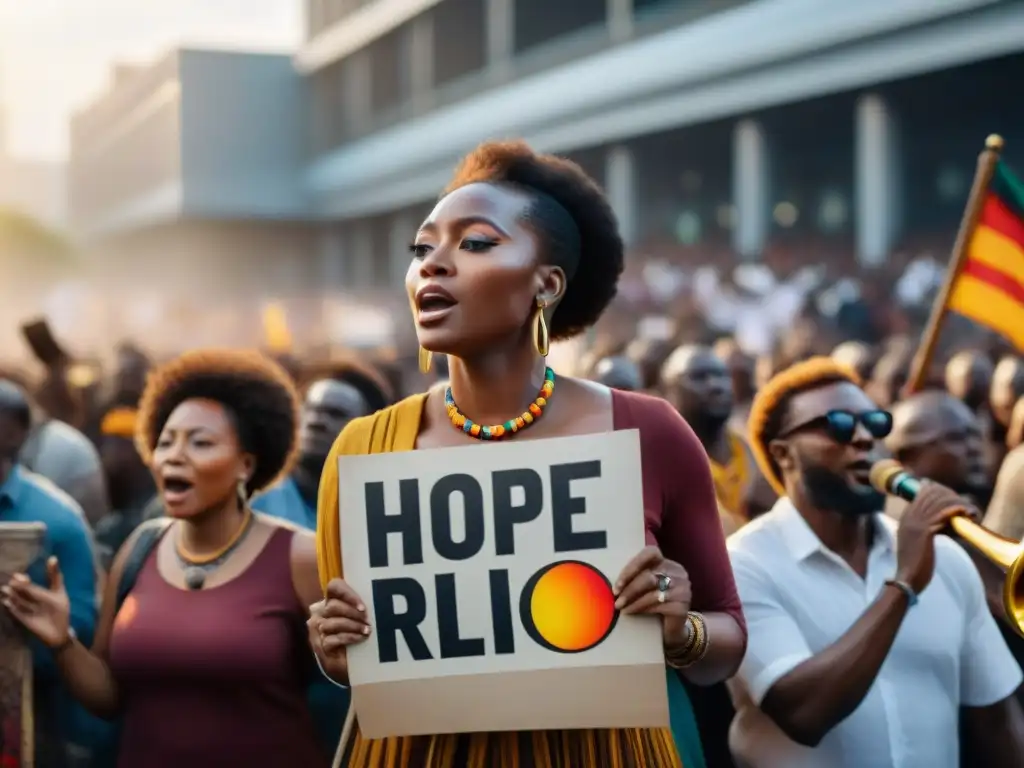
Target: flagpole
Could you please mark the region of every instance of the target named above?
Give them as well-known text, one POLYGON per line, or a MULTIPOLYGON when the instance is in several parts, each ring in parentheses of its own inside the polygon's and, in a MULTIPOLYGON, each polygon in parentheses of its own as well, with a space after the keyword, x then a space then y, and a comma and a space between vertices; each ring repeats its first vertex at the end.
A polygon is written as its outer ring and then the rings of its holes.
POLYGON ((967 203, 952 250, 944 281, 933 304, 929 318, 920 343, 914 357, 903 394, 908 395, 920 391, 924 384, 938 343, 950 296, 969 254, 969 246, 978 222, 989 186, 994 174, 1004 143, 1001 136, 993 134, 986 139, 985 148, 978 156, 977 168, 967 203))

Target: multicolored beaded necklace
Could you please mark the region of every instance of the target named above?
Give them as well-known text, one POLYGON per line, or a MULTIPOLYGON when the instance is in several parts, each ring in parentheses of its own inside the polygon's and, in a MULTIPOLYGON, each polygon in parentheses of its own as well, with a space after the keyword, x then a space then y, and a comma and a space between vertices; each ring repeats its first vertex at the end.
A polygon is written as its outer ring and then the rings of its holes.
POLYGON ((553 392, 555 375, 553 370, 549 367, 545 369, 545 379, 537 397, 520 416, 509 420, 503 424, 488 426, 477 424, 460 412, 454 400, 450 385, 446 390, 445 402, 448 415, 454 427, 473 437, 482 440, 497 440, 515 433, 525 428, 541 417, 553 392))

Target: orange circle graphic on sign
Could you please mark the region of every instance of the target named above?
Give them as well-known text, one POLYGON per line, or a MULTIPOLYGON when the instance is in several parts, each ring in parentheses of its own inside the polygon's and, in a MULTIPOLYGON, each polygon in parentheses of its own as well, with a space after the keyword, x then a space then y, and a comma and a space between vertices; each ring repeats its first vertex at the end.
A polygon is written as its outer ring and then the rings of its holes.
POLYGON ((606 639, 614 627, 618 616, 611 584, 601 572, 589 564, 577 561, 562 561, 545 567, 530 579, 523 591, 520 603, 520 617, 529 635, 544 648, 563 653, 576 653, 592 649, 606 639))

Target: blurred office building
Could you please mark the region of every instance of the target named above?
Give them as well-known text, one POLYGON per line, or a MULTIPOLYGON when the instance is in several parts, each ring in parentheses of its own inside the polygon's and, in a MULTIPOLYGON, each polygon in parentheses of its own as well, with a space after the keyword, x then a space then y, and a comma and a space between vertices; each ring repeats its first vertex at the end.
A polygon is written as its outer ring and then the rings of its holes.
POLYGON ((831 251, 876 264, 913 233, 955 229, 984 139, 990 132, 1004 133, 1011 158, 1024 167, 1024 101, 1016 97, 1024 80, 1024 2, 981 0, 859 0, 850 3, 809 0, 307 0, 308 37, 295 62, 309 83, 311 144, 306 182, 313 214, 326 223, 319 253, 326 284, 380 286, 397 284, 409 261, 405 246, 460 155, 485 138, 523 137, 538 149, 571 155, 604 184, 619 216, 624 236, 636 249, 661 245, 699 250, 707 262, 717 253, 757 260, 778 239, 813 241, 817 259, 831 251))
POLYGON ((523 137, 538 149, 572 156, 606 187, 632 251, 690 253, 697 263, 763 258, 777 242, 801 243, 801 259, 880 263, 914 236, 955 231, 984 137, 1004 133, 1011 163, 1024 167, 1024 3, 1007 0, 570 0, 306 0, 307 38, 295 56, 177 49, 150 67, 118 69, 106 94, 75 116, 71 127, 70 202, 71 222, 96 263, 110 264, 111 280, 152 281, 167 289, 263 296, 305 291, 347 293, 373 305, 395 291, 409 264, 407 245, 460 156, 483 139, 523 137))
POLYGON ((116 66, 107 92, 73 116, 70 127, 69 202, 71 226, 89 261, 112 287, 158 286, 167 295, 186 295, 194 301, 260 295, 281 295, 306 286, 314 236, 302 183, 306 111, 302 81, 288 55, 178 48, 149 66, 116 66))

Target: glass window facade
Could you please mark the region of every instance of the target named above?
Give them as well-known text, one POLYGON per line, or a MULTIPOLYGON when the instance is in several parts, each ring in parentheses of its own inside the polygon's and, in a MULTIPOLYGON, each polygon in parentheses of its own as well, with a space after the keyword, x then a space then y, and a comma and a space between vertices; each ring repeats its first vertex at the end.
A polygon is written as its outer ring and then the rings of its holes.
POLYGON ((907 233, 951 235, 958 227, 974 176, 977 158, 989 133, 1000 133, 1006 141, 1006 161, 1017 170, 1024 169, 1024 102, 1019 98, 1024 80, 1024 56, 1006 57, 907 80, 884 87, 881 91, 897 117, 903 139, 900 146, 902 195, 904 202, 904 228, 907 233))
POLYGON ((854 170, 855 95, 842 94, 791 105, 767 111, 758 116, 766 131, 770 159, 772 236, 819 237, 852 243, 855 217, 854 170))
POLYGON ((731 182, 732 166, 732 127, 730 122, 722 121, 641 138, 629 143, 635 152, 639 206, 639 239, 669 239, 684 245, 727 241, 733 224, 731 182))

